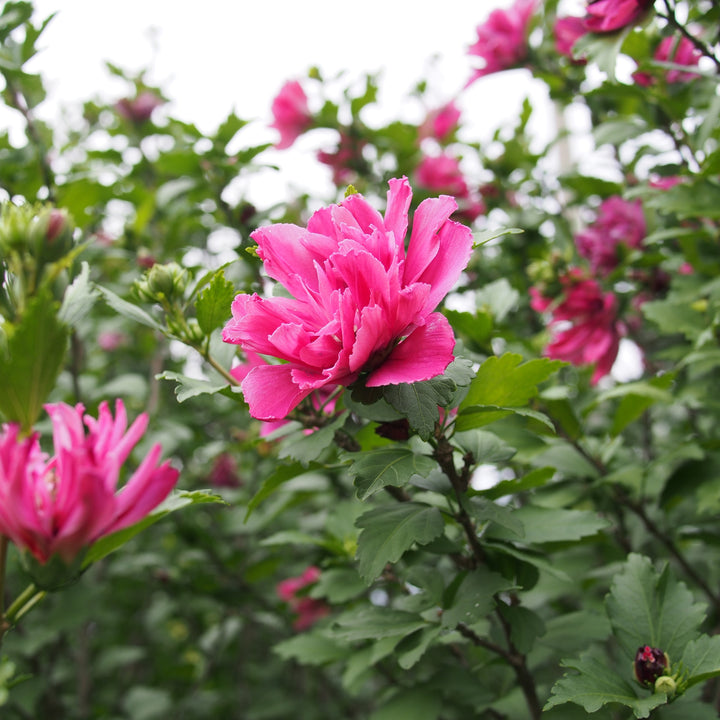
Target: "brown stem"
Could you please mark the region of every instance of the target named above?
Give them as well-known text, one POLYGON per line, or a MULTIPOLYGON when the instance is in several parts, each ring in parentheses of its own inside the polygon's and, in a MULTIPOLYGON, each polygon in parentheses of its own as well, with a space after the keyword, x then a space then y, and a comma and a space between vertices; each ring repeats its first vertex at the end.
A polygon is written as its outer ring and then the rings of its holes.
POLYGON ((517 651, 510 639, 510 629, 507 623, 498 611, 499 617, 507 638, 509 650, 478 635, 463 623, 459 623, 456 627, 459 633, 478 646, 487 649, 503 658, 512 668, 515 673, 522 691, 525 697, 531 720, 540 720, 542 709, 537 694, 534 680, 527 666, 525 655, 517 651))
POLYGON ((433 455, 441 469, 450 481, 455 493, 458 506, 455 518, 463 529, 472 550, 475 566, 486 563, 487 556, 480 543, 475 525, 465 508, 464 497, 470 482, 471 470, 474 461, 471 455, 465 456, 462 470, 459 474, 455 466, 453 455, 456 450, 444 435, 439 435, 433 455))

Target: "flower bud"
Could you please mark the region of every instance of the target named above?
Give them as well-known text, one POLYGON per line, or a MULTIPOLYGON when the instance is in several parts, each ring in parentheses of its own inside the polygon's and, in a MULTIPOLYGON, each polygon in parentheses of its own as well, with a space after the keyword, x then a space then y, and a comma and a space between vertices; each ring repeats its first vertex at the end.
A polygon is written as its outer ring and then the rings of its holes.
POLYGON ((659 649, 647 645, 638 648, 633 665, 635 677, 639 684, 645 687, 651 687, 655 686, 657 680, 664 675, 669 667, 669 659, 666 653, 659 649))
POLYGON ((135 283, 135 290, 141 299, 151 302, 161 302, 166 301, 171 303, 175 300, 181 298, 187 286, 187 271, 176 263, 155 264, 147 271, 143 279, 135 283))
POLYGON ((662 675, 656 679, 654 687, 655 693, 662 693, 671 698, 675 695, 677 688, 676 680, 670 676, 662 675))

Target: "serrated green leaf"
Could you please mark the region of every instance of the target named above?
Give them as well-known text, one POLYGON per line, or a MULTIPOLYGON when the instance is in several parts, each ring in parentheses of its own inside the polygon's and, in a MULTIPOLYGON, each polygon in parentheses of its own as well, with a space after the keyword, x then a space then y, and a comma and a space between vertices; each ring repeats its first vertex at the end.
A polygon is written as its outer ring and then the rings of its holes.
POLYGON ((58 305, 44 293, 30 300, 20 321, 8 335, 6 346, 0 345, 0 377, 2 381, 2 390, 0 394, 0 410, 7 421, 18 422, 25 431, 29 431, 41 414, 43 405, 51 392, 64 361, 70 329, 58 319, 58 305))
POLYGON ((481 566, 467 574, 458 587, 449 606, 444 609, 441 620, 442 626, 446 628, 454 628, 459 624, 472 625, 492 612, 496 605, 495 594, 511 589, 514 585, 501 575, 481 566))
POLYGON ((227 388, 229 384, 225 383, 220 384, 197 378, 192 378, 177 372, 166 371, 155 376, 158 379, 164 379, 176 382, 177 384, 174 391, 178 402, 182 403, 186 400, 204 394, 215 394, 227 388))
POLYGON ((519 652, 526 654, 532 650, 536 639, 544 635, 546 631, 545 624, 541 617, 531 610, 523 606, 501 605, 500 612, 510 627, 512 643, 519 652))
POLYGON ((101 538, 90 547, 83 561, 83 568, 115 551, 144 529, 155 523, 167 515, 185 507, 198 504, 217 503, 226 504, 224 500, 217 494, 201 490, 194 491, 174 491, 157 507, 141 521, 119 531, 101 538))
POLYGON ((306 465, 320 457, 328 448, 333 446, 335 433, 343 427, 348 416, 348 412, 344 411, 332 422, 326 426, 308 433, 302 428, 284 438, 279 453, 280 459, 290 458, 306 465))
POLYGON ((224 272, 222 268, 214 274, 210 283, 199 295, 195 305, 197 318, 200 328, 206 335, 210 335, 213 330, 222 326, 231 317, 231 306, 235 293, 233 284, 225 279, 224 272))
POLYGON ((348 652, 348 648, 321 634, 310 632, 305 632, 275 645, 272 651, 285 660, 293 659, 302 665, 320 666, 336 661, 346 659, 348 652))
POLYGON ((309 472, 312 468, 305 467, 299 461, 290 465, 280 466, 271 474, 265 479, 260 489, 257 491, 248 504, 245 520, 246 522, 252 513, 262 502, 273 494, 280 486, 296 477, 309 472))
POLYGON ((385 607, 370 606, 359 609, 355 609, 342 613, 333 624, 330 630, 331 636, 345 641, 352 642, 369 639, 402 638, 428 625, 428 623, 416 614, 385 607))
POLYGON ((396 649, 397 660, 400 667, 404 670, 408 670, 414 666, 422 657, 428 649, 442 632, 441 626, 432 626, 423 628, 412 635, 406 638, 400 643, 396 649))
POLYGON ((87 262, 83 262, 79 274, 65 292, 58 316, 63 323, 74 327, 85 317, 96 299, 98 292, 89 280, 89 266, 87 262))
POLYGON ((165 329, 146 312, 141 308, 123 299, 107 288, 100 286, 96 286, 109 306, 121 315, 127 318, 151 328, 165 334, 165 329))
POLYGON ((529 400, 537 395, 539 385, 567 363, 546 358, 535 359, 522 363, 522 355, 507 353, 501 356, 491 356, 481 366, 471 384, 468 394, 460 406, 460 410, 473 406, 494 406, 500 408, 512 408, 524 406, 529 400))
POLYGON ((555 468, 549 467, 543 467, 531 471, 521 478, 503 481, 492 487, 485 490, 473 491, 473 494, 481 495, 491 500, 544 486, 552 479, 555 474, 555 468))
POLYGON ((673 673, 679 670, 684 685, 688 688, 707 679, 720 675, 720 636, 713 636, 703 635, 688 643, 678 664, 671 662, 673 673))
POLYGON ((438 377, 427 381, 414 383, 402 383, 395 385, 388 385, 383 388, 383 395, 387 402, 397 411, 407 418, 410 425, 423 440, 427 441, 432 435, 440 416, 439 407, 446 406, 452 397, 457 387, 454 381, 446 377, 438 377))
MULTIPOLYGON (((572 510, 560 508, 549 508, 527 505, 514 510, 515 519, 522 524, 524 531, 523 542, 527 544, 572 541, 594 535, 611 524, 593 511, 572 510)), ((514 533, 501 527, 491 527, 488 532, 488 537, 507 539, 517 539, 514 533)))
POLYGON ((331 568, 323 570, 317 582, 312 587, 309 594, 311 598, 325 598, 332 604, 343 603, 361 594, 366 592, 366 587, 355 568, 331 568))
POLYGON ((351 459, 352 463, 349 469, 350 474, 354 476, 357 496, 360 500, 364 500, 386 486, 402 487, 408 483, 412 475, 426 476, 436 467, 436 463, 429 457, 416 453, 404 447, 392 446, 364 452, 348 454, 344 457, 351 459))
POLYGON ((576 670, 579 674, 566 674, 553 686, 550 697, 545 705, 544 710, 569 702, 582 706, 588 712, 592 714, 608 703, 617 703, 631 708, 636 718, 647 718, 652 709, 666 703, 668 698, 663 694, 644 694, 641 698, 631 683, 608 666, 608 660, 597 656, 596 651, 591 650, 583 654, 576 660, 563 660, 563 666, 576 670))
POLYGON ((459 432, 455 434, 454 439, 465 452, 470 452, 476 464, 486 463, 490 464, 506 462, 516 454, 517 450, 511 447, 492 432, 475 430, 466 432, 459 432))
POLYGON ((490 500, 482 497, 473 497, 466 504, 468 511, 473 518, 482 524, 493 523, 507 530, 518 539, 524 537, 524 527, 522 522, 517 516, 516 509, 511 507, 496 504, 490 500))
POLYGON ((671 662, 681 657, 687 644, 698 636, 698 628, 703 621, 705 614, 705 606, 695 602, 692 594, 685 585, 672 577, 667 566, 660 572, 656 571, 649 558, 631 553, 622 572, 616 576, 605 602, 607 612, 617 640, 629 658, 634 658, 637 648, 646 645, 661 649, 669 655, 671 662))
POLYGON ((397 562, 404 553, 416 543, 423 546, 439 536, 444 531, 444 523, 441 513, 437 508, 413 502, 405 502, 392 505, 379 507, 365 513, 357 519, 356 525, 362 529, 358 541, 357 555, 359 562, 359 572, 368 585, 378 576, 386 564, 397 562))
POLYGON ((412 690, 402 690, 384 705, 370 716, 368 720, 437 720, 442 710, 442 694, 424 689, 413 688, 412 690))

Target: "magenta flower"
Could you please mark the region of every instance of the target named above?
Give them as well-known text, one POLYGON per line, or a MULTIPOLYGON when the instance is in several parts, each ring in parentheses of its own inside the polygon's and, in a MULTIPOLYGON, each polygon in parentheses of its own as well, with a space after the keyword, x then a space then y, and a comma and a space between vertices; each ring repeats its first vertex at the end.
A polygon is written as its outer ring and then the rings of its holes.
POLYGON ((67 563, 101 537, 125 528, 141 520, 167 496, 177 481, 178 472, 166 462, 157 466, 161 445, 155 445, 121 489, 116 491, 122 466, 146 429, 148 418, 143 413, 129 428, 122 400, 116 400, 115 420, 105 402, 100 405, 98 419, 83 414, 83 405, 72 407, 63 403, 46 405, 53 427, 54 455, 50 458, 41 451, 37 434, 21 439, 17 424, 4 425, 0 434, 0 532, 22 549, 26 549, 43 565, 55 554, 67 563))
POLYGON ((417 167, 415 175, 417 183, 427 190, 445 193, 458 197, 466 197, 469 193, 468 187, 460 168, 459 159, 446 153, 435 156, 424 156, 417 167))
POLYGON ((613 32, 629 25, 634 24, 646 13, 653 4, 654 0, 592 0, 587 8, 587 13, 584 19, 586 29, 590 32, 597 33, 613 32))
POLYGON ((583 18, 571 16, 567 17, 560 17, 556 19, 553 29, 555 41, 555 48, 558 54, 562 55, 570 59, 573 63, 580 64, 584 64, 587 60, 582 57, 576 57, 573 53, 573 47, 580 37, 584 36, 588 32, 583 18))
POLYGON ((461 113, 453 100, 445 105, 429 112, 426 118, 418 130, 420 139, 429 138, 433 138, 442 143, 447 140, 458 127, 461 113))
MULTIPOLYGON (((669 62, 679 65, 690 67, 698 66, 702 54, 692 41, 685 37, 667 36, 660 42, 654 54, 654 59, 660 62, 669 62)), ((665 71, 666 82, 672 83, 688 82, 700 76, 696 73, 683 71, 675 69, 665 71)), ((637 84, 646 87, 654 84, 655 80, 654 76, 647 72, 640 71, 633 73, 633 78, 637 84)))
POLYGON ((516 0, 515 4, 507 10, 497 8, 491 12, 486 22, 477 27, 477 40, 468 50, 468 54, 480 57, 483 61, 483 66, 475 70, 467 84, 469 85, 480 77, 514 67, 526 58, 528 50, 527 39, 529 22, 537 4, 537 0, 516 0))
POLYGON ((149 120, 154 110, 161 105, 164 104, 164 100, 151 91, 145 90, 134 98, 124 98, 115 103, 115 108, 118 113, 127 120, 139 125, 149 120))
POLYGON ((450 194, 454 196, 458 204, 458 209, 454 216, 463 222, 471 223, 480 215, 486 211, 486 207, 481 197, 471 193, 460 168, 459 159, 448 154, 444 153, 438 156, 425 156, 417 166, 415 177, 418 185, 433 192, 450 194))
POLYGON ((612 196, 601 203, 596 221, 584 231, 576 235, 575 239, 579 254, 589 260, 592 270, 604 276, 612 271, 619 263, 618 246, 622 245, 631 249, 637 249, 641 246, 646 234, 646 224, 640 200, 626 201, 618 196, 612 196))
POLYGON ((317 156, 318 160, 332 169, 333 179, 334 184, 339 187, 347 185, 353 181, 358 174, 357 169, 364 164, 363 149, 367 141, 359 137, 354 137, 341 131, 339 142, 335 151, 318 151, 317 156))
POLYGON ((531 307, 538 312, 551 311, 550 327, 554 329, 554 337, 543 353, 548 357, 569 362, 578 366, 596 364, 591 381, 593 385, 610 372, 618 353, 620 337, 624 329, 617 316, 617 301, 613 292, 603 293, 596 281, 583 276, 581 270, 575 269, 560 279, 563 289, 563 298, 559 301, 545 297, 535 288, 531 288, 531 307))
POLYGON ((293 625, 296 630, 301 631, 308 628, 320 619, 330 614, 330 608, 325 601, 297 594, 302 590, 314 584, 320 579, 321 571, 317 566, 309 566, 300 576, 287 579, 278 583, 276 590, 277 594, 297 615, 293 625))
POLYGON ((407 250, 405 244, 412 191, 406 178, 390 180, 386 213, 383 218, 360 194, 349 195, 342 203, 315 211, 305 229, 291 224, 276 224, 252 232, 267 274, 282 284, 293 297, 262 298, 257 295, 238 294, 232 304, 232 319, 224 326, 223 339, 250 351, 282 360, 283 364, 253 366, 241 384, 252 416, 265 420, 282 419, 303 399, 318 388, 350 385, 362 375, 368 387, 426 380, 442 373, 453 358, 454 335, 447 319, 434 310, 456 281, 469 260, 473 236, 468 228, 448 219, 458 204, 449 196, 425 199, 417 208, 407 250))
POLYGON ((270 126, 280 131, 280 139, 276 146, 279 150, 290 147, 298 137, 312 125, 313 119, 308 107, 307 97, 302 87, 298 81, 287 81, 273 101, 271 110, 275 121, 270 126))

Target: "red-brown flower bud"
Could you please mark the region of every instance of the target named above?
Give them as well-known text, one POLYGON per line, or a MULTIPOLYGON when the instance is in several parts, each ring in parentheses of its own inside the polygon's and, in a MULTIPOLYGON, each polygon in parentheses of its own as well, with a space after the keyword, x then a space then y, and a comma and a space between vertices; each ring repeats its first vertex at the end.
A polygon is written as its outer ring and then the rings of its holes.
POLYGON ((666 653, 659 649, 647 645, 639 647, 636 653, 633 667, 636 680, 645 687, 654 687, 656 679, 665 674, 666 669, 669 667, 669 659, 666 653))

